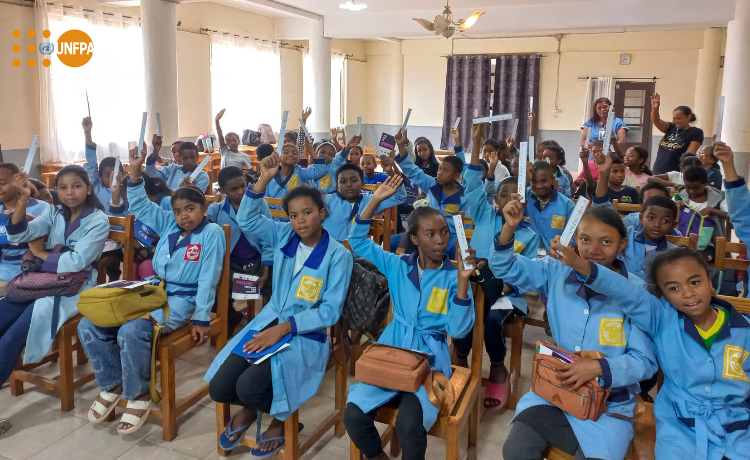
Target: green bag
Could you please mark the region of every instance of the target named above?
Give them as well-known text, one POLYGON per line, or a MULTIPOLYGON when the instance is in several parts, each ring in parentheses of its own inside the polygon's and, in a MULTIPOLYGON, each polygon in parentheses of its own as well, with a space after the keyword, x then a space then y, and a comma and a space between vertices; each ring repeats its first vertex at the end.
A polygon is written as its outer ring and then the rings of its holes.
POLYGON ((158 285, 145 285, 130 289, 111 287, 94 287, 81 293, 77 306, 80 313, 95 325, 101 327, 116 327, 138 318, 150 319, 150 313, 160 308, 164 311, 165 324, 159 324, 155 323, 152 337, 151 378, 149 384, 149 391, 153 402, 157 404, 162 400, 156 385, 156 353, 158 346, 158 340, 169 315, 169 306, 167 300, 167 294, 164 288, 164 280, 158 285))

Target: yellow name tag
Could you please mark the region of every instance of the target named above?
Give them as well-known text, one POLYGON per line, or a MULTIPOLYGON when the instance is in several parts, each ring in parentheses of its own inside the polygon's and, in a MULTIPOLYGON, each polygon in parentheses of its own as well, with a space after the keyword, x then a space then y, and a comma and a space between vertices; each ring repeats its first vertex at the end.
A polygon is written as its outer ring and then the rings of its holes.
POLYGON ((430 312, 443 315, 447 314, 447 300, 448 290, 435 287, 433 287, 427 307, 427 310, 430 312))
POLYGON ((458 214, 460 208, 458 205, 452 204, 447 204, 445 208, 445 212, 448 214, 458 214))
POLYGON ((289 190, 297 187, 299 183, 299 176, 295 175, 291 177, 287 183, 287 187, 285 187, 289 190))
POLYGON ((599 344, 603 346, 618 346, 616 347, 626 346, 626 340, 623 325, 623 318, 600 318, 599 339, 599 344))
POLYGON ((730 379, 750 382, 750 380, 743 369, 743 365, 750 354, 750 352, 739 347, 727 344, 725 347, 723 371, 723 377, 730 379))
POLYGON ((552 223, 551 224, 552 228, 563 230, 565 226, 566 218, 565 216, 560 216, 554 215, 552 219, 552 223))
POLYGON ((514 253, 522 253, 525 248, 527 247, 525 244, 518 240, 515 240, 514 249, 514 253))
POLYGON ((328 173, 327 175, 327 172, 324 176, 319 179, 319 184, 321 189, 324 189, 332 185, 332 181, 328 173))
POLYGON ((307 275, 303 275, 298 286, 296 297, 305 300, 312 302, 316 302, 317 301, 323 285, 323 280, 312 277, 307 275))

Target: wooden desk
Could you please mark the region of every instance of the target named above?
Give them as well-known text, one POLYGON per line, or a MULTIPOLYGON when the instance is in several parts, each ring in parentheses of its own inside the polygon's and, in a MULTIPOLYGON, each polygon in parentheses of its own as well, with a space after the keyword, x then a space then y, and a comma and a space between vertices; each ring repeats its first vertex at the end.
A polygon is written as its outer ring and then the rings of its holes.
POLYGON ((59 171, 64 167, 68 165, 74 164, 82 166, 86 163, 85 159, 80 161, 77 161, 72 163, 66 162, 60 162, 39 164, 40 169, 42 174, 49 173, 55 173, 59 171))

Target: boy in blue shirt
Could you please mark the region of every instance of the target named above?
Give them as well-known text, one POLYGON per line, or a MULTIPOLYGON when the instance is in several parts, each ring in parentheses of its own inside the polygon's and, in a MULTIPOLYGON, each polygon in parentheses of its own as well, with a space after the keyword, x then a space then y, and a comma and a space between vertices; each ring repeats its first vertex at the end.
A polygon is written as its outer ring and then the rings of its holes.
POLYGON ((534 164, 534 170, 531 181, 532 194, 528 198, 528 203, 523 214, 530 219, 531 229, 540 236, 547 251, 551 240, 558 235, 562 235, 565 225, 575 206, 571 200, 558 192, 554 186, 554 171, 551 165, 545 162, 539 161, 534 164))
POLYGON ((390 176, 383 172, 376 172, 377 164, 375 157, 370 154, 365 154, 360 161, 360 165, 364 175, 364 183, 368 185, 372 185, 385 182, 384 181, 390 176))
POLYGON ((194 185, 206 193, 209 193, 211 184, 209 177, 205 171, 200 171, 197 176, 194 183, 190 181, 190 176, 197 167, 198 163, 198 148, 193 142, 183 142, 179 148, 179 156, 182 164, 173 163, 164 166, 160 169, 156 169, 156 164, 162 144, 162 138, 154 133, 152 140, 153 151, 151 155, 147 158, 145 172, 152 176, 159 176, 166 180, 168 187, 172 190, 176 190, 185 185, 194 185))

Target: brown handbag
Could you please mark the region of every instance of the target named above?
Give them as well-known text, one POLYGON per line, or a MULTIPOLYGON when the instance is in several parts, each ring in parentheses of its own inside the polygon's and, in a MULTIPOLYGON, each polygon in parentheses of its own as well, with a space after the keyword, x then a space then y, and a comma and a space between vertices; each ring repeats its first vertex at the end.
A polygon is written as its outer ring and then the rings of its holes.
POLYGON ((444 404, 451 405, 455 399, 454 390, 449 380, 441 373, 430 369, 429 357, 426 353, 377 343, 366 348, 355 364, 355 378, 363 383, 396 391, 415 393, 424 385, 431 403, 439 408, 444 404))
MULTIPOLYGON (((587 382, 576 391, 570 390, 562 385, 558 379, 557 370, 562 361, 556 357, 542 354, 537 352, 533 358, 532 381, 531 388, 534 393, 564 411, 581 420, 589 419, 595 421, 607 410, 606 405, 611 389, 601 387, 596 379, 587 382)), ((575 357, 580 357, 592 359, 597 359, 607 357, 603 353, 594 351, 584 351, 577 353, 572 353, 542 341, 537 341, 537 348, 542 345, 572 357, 575 362, 575 357)))

